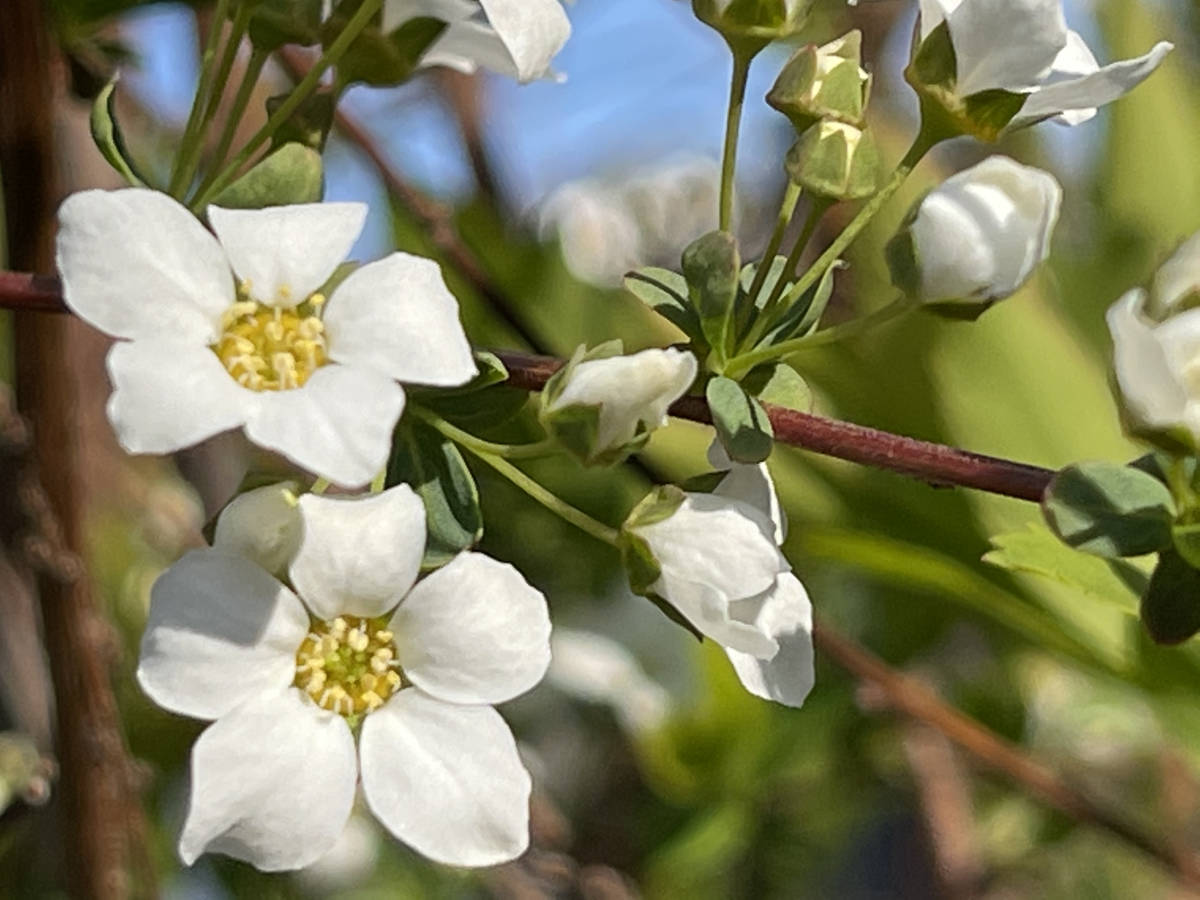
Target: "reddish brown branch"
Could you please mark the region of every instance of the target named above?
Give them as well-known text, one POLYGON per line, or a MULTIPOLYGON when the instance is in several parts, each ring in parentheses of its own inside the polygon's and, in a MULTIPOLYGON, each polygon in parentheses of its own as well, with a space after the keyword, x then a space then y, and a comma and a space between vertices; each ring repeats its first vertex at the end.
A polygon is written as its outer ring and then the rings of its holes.
POLYGON ((883 695, 892 709, 935 729, 981 764, 1011 779, 1032 795, 1076 821, 1104 829, 1146 853, 1190 887, 1200 888, 1200 861, 1190 849, 1182 848, 1123 819, 1115 812, 1105 809, 1063 781, 1058 775, 979 723, 945 703, 921 681, 896 671, 871 653, 821 621, 814 630, 814 644, 823 655, 883 695))

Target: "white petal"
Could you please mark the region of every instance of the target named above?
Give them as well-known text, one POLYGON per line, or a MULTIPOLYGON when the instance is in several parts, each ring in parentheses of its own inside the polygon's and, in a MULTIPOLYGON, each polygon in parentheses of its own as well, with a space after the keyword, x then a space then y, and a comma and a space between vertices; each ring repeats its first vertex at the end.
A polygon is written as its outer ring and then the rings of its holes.
POLYGON ((371 371, 333 364, 318 369, 300 389, 261 393, 259 403, 246 421, 246 436, 255 444, 279 452, 301 467, 345 488, 356 488, 365 485, 383 468, 390 452, 392 433, 403 409, 405 399, 403 390, 392 380, 371 371))
POLYGON ((1062 0, 967 0, 958 5, 946 18, 957 61, 957 81, 955 92, 962 97, 993 88, 1020 91, 1035 87, 1067 42, 1067 30, 1062 8, 1062 0))
POLYGON ((314 203, 250 210, 223 209, 211 205, 207 216, 240 282, 248 284, 248 294, 263 304, 291 307, 303 301, 326 281, 347 257, 364 224, 367 208, 362 203, 314 203))
POLYGON ((220 853, 249 862, 262 871, 292 870, 312 864, 331 848, 347 823, 354 799, 357 771, 353 739, 344 719, 314 706, 294 688, 256 698, 219 719, 201 734, 192 751, 190 805, 179 844, 180 857, 190 866, 202 852, 220 853))
POLYGON ((1146 297, 1143 291, 1136 289, 1125 294, 1107 311, 1106 318, 1114 345, 1114 370, 1127 410, 1138 423, 1154 428, 1172 427, 1183 421, 1189 398, 1184 386, 1171 367, 1163 343, 1156 334, 1156 329, 1140 315, 1146 297))
POLYGON ((919 10, 919 40, 924 41, 932 31, 945 20, 946 15, 958 6, 963 0, 919 0, 918 6, 919 10))
POLYGON ((117 343, 109 350, 107 368, 114 391, 107 404, 107 413, 123 448, 130 453, 167 453, 196 444, 216 434, 242 425, 257 403, 256 396, 236 383, 210 348, 201 345, 149 339, 117 343))
POLYGON ((1172 309, 1175 305, 1195 292, 1200 292, 1200 230, 1180 245, 1170 258, 1161 265, 1154 277, 1153 295, 1156 308, 1165 312, 1172 309))
POLYGON ((451 23, 469 19, 475 15, 479 8, 473 0, 384 0, 381 28, 384 33, 389 33, 413 18, 427 16, 451 23))
POLYGON ((219 514, 215 528, 213 546, 226 552, 242 556, 256 563, 272 574, 279 575, 283 573, 298 549, 301 532, 301 520, 295 497, 299 486, 294 482, 283 482, 249 491, 234 498, 219 514))
POLYGON ((670 710, 670 696, 664 688, 647 675, 635 657, 622 645, 603 635, 558 627, 551 638, 552 660, 546 679, 566 693, 592 703, 603 703, 612 707, 624 727, 635 733, 657 728, 664 722, 670 710))
POLYGON ((159 705, 178 713, 202 719, 216 719, 265 689, 282 689, 294 680, 295 655, 309 628, 309 618, 302 604, 288 589, 251 561, 213 549, 191 551, 159 577, 152 590, 149 617, 142 639, 137 676, 142 689, 159 705))
POLYGON ((778 642, 778 652, 770 659, 762 659, 727 648, 727 654, 741 682, 751 694, 792 707, 801 706, 814 684, 814 672, 812 630, 812 607, 804 587, 792 573, 784 573, 778 577, 775 585, 762 596, 735 605, 735 615, 755 625, 778 642))
POLYGON ((60 207, 56 257, 66 303, 74 312, 100 330, 119 338, 166 337, 203 344, 216 339, 221 314, 235 299, 232 277, 225 256, 215 238, 183 207, 162 193, 141 189, 111 191, 91 190, 73 194, 60 207))
POLYGON ((550 621, 544 596, 527 582, 515 568, 478 553, 463 553, 419 583, 395 612, 390 629, 396 634, 397 658, 409 680, 429 694, 449 702, 486 704, 503 702, 526 692, 541 680, 550 662, 550 621))
POLYGON ((714 494, 743 502, 753 507, 770 519, 774 526, 774 537, 777 544, 782 546, 787 534, 787 519, 781 505, 770 472, 764 462, 756 465, 733 463, 718 440, 714 440, 708 449, 708 458, 714 468, 728 472, 714 490, 714 494))
POLYGON ((571 26, 559 0, 479 0, 491 26, 507 49, 518 79, 524 83, 547 74, 552 60, 570 36, 571 26))
POLYGON ((1129 92, 1151 74, 1174 47, 1169 42, 1160 42, 1146 54, 1138 58, 1112 63, 1088 75, 1056 83, 1036 91, 1027 99, 1018 116, 1009 128, 1018 127, 1064 111, 1093 110, 1117 99, 1129 92))
POLYGON ((359 741, 363 791, 370 809, 391 833, 427 857, 444 864, 462 866, 489 866, 514 859, 528 847, 528 806, 532 783, 518 756, 513 736, 499 714, 488 706, 457 706, 437 701, 415 688, 402 691, 365 719, 359 741))
POLYGON ((291 581, 315 615, 327 620, 343 614, 377 618, 395 607, 410 589, 417 577, 426 542, 425 506, 408 485, 401 484, 379 494, 349 499, 306 494, 298 501, 302 523, 301 545, 290 567, 291 581))
POLYGON ((477 371, 468 341, 459 320, 458 302, 445 285, 437 262, 405 253, 396 253, 356 270, 335 291, 323 316, 330 357, 336 361, 370 369, 403 382, 440 386, 458 386, 471 379, 477 371))

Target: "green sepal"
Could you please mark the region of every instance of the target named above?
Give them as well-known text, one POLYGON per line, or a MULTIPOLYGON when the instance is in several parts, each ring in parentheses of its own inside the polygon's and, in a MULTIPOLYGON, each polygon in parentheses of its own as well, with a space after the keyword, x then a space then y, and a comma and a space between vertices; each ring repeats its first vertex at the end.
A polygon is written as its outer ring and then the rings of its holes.
POLYGON ((682 270, 689 288, 689 298, 699 317, 700 327, 718 365, 723 365, 732 349, 732 321, 737 300, 741 265, 738 245, 735 237, 728 232, 716 231, 702 236, 687 247, 682 254, 682 270))
MULTIPOLYGON (((417 69, 424 55, 448 27, 446 22, 429 16, 420 16, 408 20, 390 33, 384 34, 377 23, 364 29, 347 50, 338 64, 337 75, 341 84, 361 83, 375 86, 393 86, 408 80, 417 69)), ((361 4, 361 0, 342 0, 323 28, 323 39, 326 47, 336 39, 349 19, 361 4)))
POLYGON ((741 386, 760 402, 803 412, 811 412, 813 408, 813 397, 811 389, 805 380, 793 367, 783 362, 774 362, 761 365, 752 370, 742 379, 741 386))
POLYGON ((1063 542, 1081 551, 1104 557, 1137 556, 1170 547, 1172 543, 1172 526, 1176 512, 1175 503, 1168 488, 1154 477, 1136 468, 1105 462, 1088 462, 1069 466, 1058 472, 1045 492, 1041 506, 1047 523, 1063 542))
POLYGON ((719 375, 709 382, 706 389, 706 397, 717 436, 730 459, 742 463, 760 463, 769 456, 774 444, 774 432, 768 416, 760 403, 736 382, 719 375))
POLYGON ((1163 550, 1140 604, 1140 616, 1152 639, 1158 644, 1178 644, 1190 638, 1200 630, 1200 571, 1190 565, 1174 550, 1163 550))
POLYGON ((251 44, 260 51, 271 53, 288 44, 307 46, 315 45, 320 41, 323 7, 323 0, 254 0, 255 9, 250 18, 247 33, 251 44))
POLYGON ((138 175, 126 149, 122 134, 115 117, 115 88, 119 77, 115 76, 100 90, 93 102, 90 117, 90 128, 93 141, 103 157, 112 167, 130 186, 145 187, 147 182, 138 175))
POLYGON ((785 166, 790 179, 811 194, 837 201, 863 199, 877 192, 883 163, 871 130, 824 120, 803 133, 787 155, 785 166))
POLYGON ((265 207, 318 202, 323 195, 323 168, 321 155, 310 147, 297 143, 283 145, 266 157, 213 198, 212 204, 223 208, 244 209, 260 209, 265 207))
POLYGON ((833 294, 835 272, 847 266, 843 261, 837 260, 826 270, 816 284, 811 287, 789 307, 787 311, 758 344, 762 346, 773 345, 792 338, 806 336, 816 331, 833 294))
POLYGON ((811 44, 798 50, 784 66, 766 98, 768 104, 789 118, 799 135, 824 117, 861 126, 870 92, 871 77, 862 75, 861 60, 861 32, 856 29, 843 36, 836 51, 830 53, 827 48, 811 44), (843 59, 823 75, 819 74, 822 57, 843 59))
POLYGON ((663 521, 675 514, 686 498, 685 492, 674 484, 659 485, 648 493, 627 516, 621 527, 622 534, 663 521))
POLYGON ((732 0, 722 9, 712 0, 693 0, 693 10, 697 18, 719 32, 728 40, 759 49, 770 41, 788 37, 797 32, 807 19, 813 0, 732 0))
POLYGON ((698 315, 690 303, 687 281, 682 275, 663 268, 653 267, 643 267, 628 273, 623 280, 625 289, 655 312, 672 323, 694 340, 704 340, 698 315))
MULTIPOLYGON (((280 147, 292 143, 297 143, 322 152, 334 122, 336 98, 332 92, 322 91, 306 97, 271 137, 271 147, 280 147)), ((268 98, 265 105, 269 116, 290 97, 290 92, 268 98)))
POLYGON ((651 600, 669 619, 687 630, 700 641, 703 637, 698 630, 671 604, 652 589, 661 576, 661 566, 646 540, 636 533, 637 528, 652 525, 667 519, 677 511, 686 498, 685 491, 674 485, 662 485, 650 492, 629 514, 619 532, 618 547, 632 592, 651 600))
POLYGON ((728 475, 729 471, 715 471, 698 474, 682 482, 680 486, 685 492, 694 493, 713 493, 720 484, 728 475))
POLYGON ((422 500, 426 511, 427 537, 422 569, 431 569, 446 564, 459 553, 472 547, 482 538, 483 520, 476 483, 457 447, 433 428, 408 417, 397 426, 386 476, 387 487, 407 482, 422 500))

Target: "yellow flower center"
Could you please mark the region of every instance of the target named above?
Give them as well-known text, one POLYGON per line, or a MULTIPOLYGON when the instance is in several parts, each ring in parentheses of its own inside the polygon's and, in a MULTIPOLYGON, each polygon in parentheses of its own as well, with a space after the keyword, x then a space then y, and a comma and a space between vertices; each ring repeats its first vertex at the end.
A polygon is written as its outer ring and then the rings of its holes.
POLYGON ((346 717, 357 717, 372 712, 406 684, 397 661, 393 632, 387 630, 385 618, 367 619, 347 615, 315 624, 297 651, 295 686, 306 692, 313 701, 323 708, 346 717))
MULTIPOLYGON (((239 299, 222 314, 222 334, 212 348, 231 376, 241 385, 255 391, 277 391, 301 387, 315 370, 327 362, 324 326, 318 313, 325 299, 322 295, 315 294, 294 308, 269 307, 250 299, 239 299)), ((242 298, 248 297, 244 284, 239 292, 242 298)))

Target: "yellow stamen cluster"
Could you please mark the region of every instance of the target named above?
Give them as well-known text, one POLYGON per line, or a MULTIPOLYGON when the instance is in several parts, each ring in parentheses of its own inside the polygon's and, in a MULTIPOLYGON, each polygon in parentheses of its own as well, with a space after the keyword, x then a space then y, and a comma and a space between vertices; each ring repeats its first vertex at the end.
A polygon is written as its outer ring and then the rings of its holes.
POLYGON ((316 313, 324 301, 322 295, 312 295, 300 306, 290 309, 268 307, 248 299, 238 300, 222 316, 222 334, 213 348, 231 376, 241 385, 254 391, 285 390, 301 387, 315 370, 327 362, 323 322, 316 313))
POLYGON ((295 685, 308 694, 313 701, 323 708, 347 717, 364 715, 378 708, 394 693, 406 685, 397 661, 393 632, 387 631, 385 619, 363 619, 348 615, 315 624, 297 651, 295 685))

